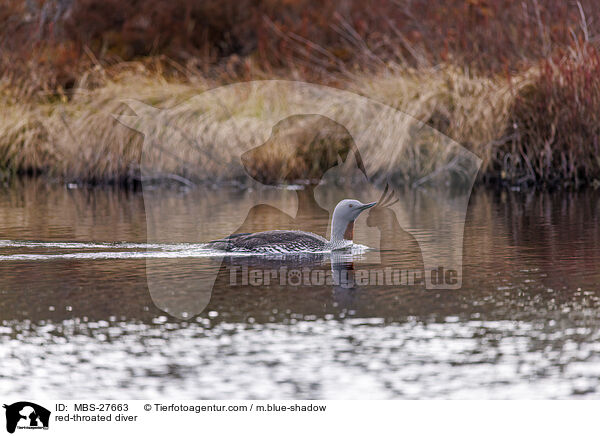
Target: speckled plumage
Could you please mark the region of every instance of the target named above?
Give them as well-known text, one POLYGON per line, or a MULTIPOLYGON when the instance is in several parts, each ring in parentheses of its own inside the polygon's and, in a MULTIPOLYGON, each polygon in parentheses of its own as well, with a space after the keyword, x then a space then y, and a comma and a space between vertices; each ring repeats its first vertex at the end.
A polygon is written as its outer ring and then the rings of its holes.
POLYGON ((254 233, 235 234, 223 239, 209 242, 209 247, 219 250, 242 252, 246 251, 260 253, 278 253, 312 251, 318 251, 327 249, 328 242, 327 239, 313 233, 297 230, 272 230, 254 233))

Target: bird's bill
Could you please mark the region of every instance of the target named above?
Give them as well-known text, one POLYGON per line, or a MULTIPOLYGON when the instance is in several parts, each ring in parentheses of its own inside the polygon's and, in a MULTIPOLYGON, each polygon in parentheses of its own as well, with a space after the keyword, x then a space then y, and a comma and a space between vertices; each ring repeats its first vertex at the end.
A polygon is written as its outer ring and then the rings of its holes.
POLYGON ((361 206, 361 210, 369 209, 370 208, 376 205, 378 203, 376 202, 371 202, 373 203, 368 203, 361 206))

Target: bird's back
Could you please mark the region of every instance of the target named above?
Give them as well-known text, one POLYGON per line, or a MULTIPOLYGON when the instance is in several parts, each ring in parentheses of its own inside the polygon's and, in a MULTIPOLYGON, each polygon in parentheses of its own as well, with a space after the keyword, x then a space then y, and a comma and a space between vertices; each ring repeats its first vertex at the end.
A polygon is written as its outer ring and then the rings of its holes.
POLYGON ((212 241, 208 244, 210 248, 227 251, 266 253, 304 252, 317 251, 325 249, 328 242, 326 239, 313 233, 297 230, 273 230, 264 232, 236 234, 223 239, 212 241))

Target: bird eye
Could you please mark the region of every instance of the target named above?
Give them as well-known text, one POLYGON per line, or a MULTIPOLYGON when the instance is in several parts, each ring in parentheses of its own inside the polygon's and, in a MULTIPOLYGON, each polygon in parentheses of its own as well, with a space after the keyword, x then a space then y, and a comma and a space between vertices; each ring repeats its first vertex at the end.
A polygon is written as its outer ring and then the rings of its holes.
POLYGON ((348 206, 351 208, 354 206, 351 204, 348 206))

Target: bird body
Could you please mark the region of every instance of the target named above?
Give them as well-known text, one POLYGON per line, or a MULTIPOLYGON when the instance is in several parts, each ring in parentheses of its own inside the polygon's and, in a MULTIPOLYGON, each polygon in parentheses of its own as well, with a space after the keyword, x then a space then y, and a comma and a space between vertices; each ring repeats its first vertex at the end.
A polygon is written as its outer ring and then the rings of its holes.
POLYGON ((328 241, 321 236, 313 233, 297 230, 271 230, 262 232, 235 234, 223 239, 209 242, 210 247, 218 250, 243 252, 250 251, 260 253, 280 253, 300 251, 324 251, 328 241))
POLYGON ((213 249, 231 252, 272 253, 282 253, 319 252, 346 248, 353 244, 353 231, 354 221, 362 211, 374 206, 377 203, 370 203, 364 204, 356 200, 345 199, 339 202, 334 211, 331 226, 331 241, 326 239, 319 235, 309 232, 298 230, 272 230, 260 232, 235 234, 225 238, 209 242, 208 247, 213 249))

